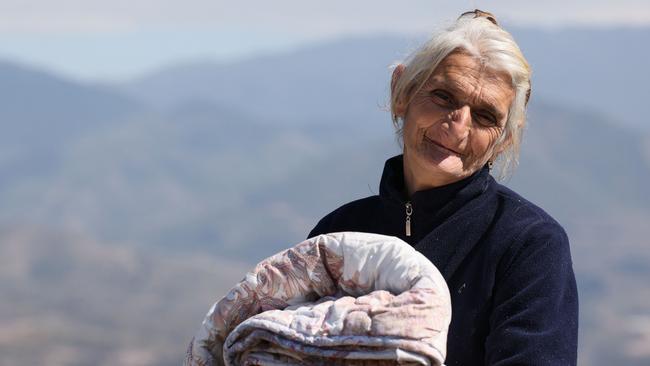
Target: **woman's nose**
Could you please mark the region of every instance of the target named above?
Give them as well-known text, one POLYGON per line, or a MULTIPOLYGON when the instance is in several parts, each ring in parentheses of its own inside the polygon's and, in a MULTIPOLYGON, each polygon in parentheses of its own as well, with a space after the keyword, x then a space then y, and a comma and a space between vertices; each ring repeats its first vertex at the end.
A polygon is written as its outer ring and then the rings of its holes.
POLYGON ((451 129, 454 134, 460 139, 464 138, 468 133, 470 129, 471 125, 471 111, 469 105, 463 105, 458 108, 452 112, 451 117, 451 129))

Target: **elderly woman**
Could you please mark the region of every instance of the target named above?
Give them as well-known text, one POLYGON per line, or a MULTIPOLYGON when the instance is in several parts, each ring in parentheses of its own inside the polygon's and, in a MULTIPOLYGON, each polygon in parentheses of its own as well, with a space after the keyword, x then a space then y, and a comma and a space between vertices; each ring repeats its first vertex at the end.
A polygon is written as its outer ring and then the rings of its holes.
POLYGON ((321 219, 308 236, 341 231, 361 231, 396 236, 414 246, 440 269, 451 291, 453 311, 447 346, 447 365, 576 365, 577 355, 578 299, 567 235, 559 223, 540 208, 494 180, 489 172, 497 163, 505 173, 515 165, 525 121, 526 106, 530 95, 530 67, 512 36, 499 26, 491 14, 477 10, 463 14, 450 28, 438 33, 393 70, 391 88, 391 109, 397 132, 403 143, 403 153, 386 161, 380 184, 379 194, 345 204, 321 219))

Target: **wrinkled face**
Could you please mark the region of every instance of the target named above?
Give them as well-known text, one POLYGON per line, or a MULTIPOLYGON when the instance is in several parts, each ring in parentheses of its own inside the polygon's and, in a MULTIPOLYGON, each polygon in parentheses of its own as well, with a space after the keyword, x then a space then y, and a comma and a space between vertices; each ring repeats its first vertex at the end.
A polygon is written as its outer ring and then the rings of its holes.
POLYGON ((508 74, 487 67, 478 59, 463 52, 454 52, 447 56, 439 65, 426 83, 405 108, 403 132, 405 169, 409 169, 413 179, 423 182, 431 182, 430 187, 452 183, 470 175, 486 164, 506 142, 496 146, 497 139, 503 132, 508 116, 508 111, 515 94, 508 74))

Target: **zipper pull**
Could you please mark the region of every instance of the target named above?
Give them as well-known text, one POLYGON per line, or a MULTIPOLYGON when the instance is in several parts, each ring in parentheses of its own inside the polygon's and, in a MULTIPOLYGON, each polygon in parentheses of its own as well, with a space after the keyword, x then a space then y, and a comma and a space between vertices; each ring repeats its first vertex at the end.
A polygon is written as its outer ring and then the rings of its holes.
POLYGON ((411 236, 411 217, 413 210, 410 201, 408 202, 407 202, 405 206, 406 208, 406 217, 405 230, 406 236, 411 236))

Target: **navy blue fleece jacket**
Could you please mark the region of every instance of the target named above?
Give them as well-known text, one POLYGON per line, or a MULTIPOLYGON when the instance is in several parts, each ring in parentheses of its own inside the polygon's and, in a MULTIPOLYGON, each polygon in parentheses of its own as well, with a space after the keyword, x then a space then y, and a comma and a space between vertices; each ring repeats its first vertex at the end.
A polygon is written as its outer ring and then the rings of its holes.
POLYGON ((403 173, 403 156, 399 155, 387 160, 381 180, 379 194, 345 204, 321 219, 309 236, 338 231, 362 231, 396 236, 409 243, 433 262, 444 276, 450 289, 452 304, 452 319, 448 337, 446 366, 500 365, 577 365, 578 298, 567 235, 561 226, 543 210, 494 180, 486 167, 459 182, 414 193, 410 198, 405 192, 403 173), (411 236, 406 236, 406 202, 411 202, 411 236))

